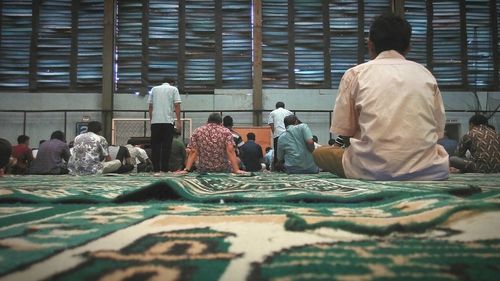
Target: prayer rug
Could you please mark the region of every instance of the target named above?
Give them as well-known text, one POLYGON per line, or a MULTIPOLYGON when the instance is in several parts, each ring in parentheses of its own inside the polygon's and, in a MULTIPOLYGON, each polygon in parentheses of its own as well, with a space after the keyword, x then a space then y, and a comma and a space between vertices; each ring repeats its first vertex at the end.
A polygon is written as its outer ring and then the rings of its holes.
POLYGON ((304 280, 497 280, 500 270, 500 175, 454 175, 446 182, 375 182, 340 179, 328 174, 290 176, 283 174, 256 174, 250 177, 217 174, 178 176, 167 174, 163 177, 148 175, 130 175, 90 177, 52 176, 8 176, 0 179, 0 280, 304 280))

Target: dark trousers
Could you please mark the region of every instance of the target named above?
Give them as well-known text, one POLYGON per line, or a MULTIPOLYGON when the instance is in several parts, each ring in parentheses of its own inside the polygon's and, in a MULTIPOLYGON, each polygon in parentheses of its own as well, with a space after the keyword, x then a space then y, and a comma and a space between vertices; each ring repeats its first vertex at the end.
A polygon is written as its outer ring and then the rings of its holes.
POLYGON ((278 137, 274 138, 273 139, 273 147, 274 151, 273 162, 271 166, 271 170, 274 171, 282 171, 282 168, 278 165, 278 159, 277 155, 278 149, 278 137))
POLYGON ((174 129, 174 125, 170 123, 157 123, 155 124, 151 124, 151 158, 153 165, 153 171, 156 172, 162 171, 163 172, 168 172, 168 165, 170 156, 173 137, 174 129))

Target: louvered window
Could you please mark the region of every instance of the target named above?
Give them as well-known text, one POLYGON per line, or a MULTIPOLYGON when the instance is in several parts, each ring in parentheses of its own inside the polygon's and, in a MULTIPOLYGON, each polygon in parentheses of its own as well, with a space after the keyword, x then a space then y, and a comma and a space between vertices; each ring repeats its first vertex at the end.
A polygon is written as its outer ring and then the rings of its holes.
POLYGON ((129 93, 144 90, 144 86, 147 81, 143 81, 142 72, 142 61, 148 57, 143 58, 143 28, 143 8, 142 1, 130 0, 119 0, 117 16, 116 55, 117 72, 116 77, 117 91, 129 93))
POLYGON ((407 55, 407 59, 415 61, 427 67, 427 6, 425 1, 417 0, 405 0, 405 17, 410 23, 412 27, 412 32, 410 50, 407 55))
POLYGON ((185 49, 186 56, 185 61, 185 87, 194 90, 213 89, 215 86, 215 60, 216 50, 215 41, 216 37, 215 30, 215 19, 214 15, 215 7, 215 1, 205 1, 187 0, 185 3, 186 26, 185 31, 186 44, 185 49))
POLYGON ((390 1, 385 0, 373 1, 365 1, 365 5, 360 5, 360 1, 329 1, 327 6, 321 1, 291 0, 265 0, 263 4, 263 82, 264 88, 332 88, 337 86, 343 73, 350 67, 364 61, 363 57, 368 58, 364 46, 364 40, 367 36, 372 19, 377 15, 390 10, 390 1), (325 63, 325 57, 329 58, 325 63))
POLYGON ((219 88, 252 88, 252 28, 251 1, 245 0, 226 0, 222 2, 222 30, 222 82, 219 88))
POLYGON ((216 88, 250 88, 252 76, 252 53, 251 2, 245 0, 217 1, 209 0, 165 1, 155 0, 144 1, 118 0, 117 34, 117 92, 145 92, 153 86, 165 81, 165 77, 176 77, 180 90, 184 92, 212 92, 216 88))
POLYGON ((466 3, 467 53, 467 68, 469 88, 483 89, 487 89, 493 84, 494 76, 492 44, 492 23, 490 15, 489 4, 490 1, 484 0, 467 0, 466 3))
POLYGON ((63 0, 42 1, 39 10, 39 24, 37 36, 37 71, 36 80, 38 89, 60 89, 67 88, 70 84, 70 65, 71 43, 71 26, 72 22, 71 11, 71 1, 63 0))
POLYGON ((294 67, 295 79, 295 88, 324 88, 325 71, 324 54, 325 46, 323 40, 324 36, 323 23, 323 6, 322 1, 315 1, 302 0, 294 2, 295 14, 294 20, 295 48, 295 63, 294 67))
POLYGON ((149 0, 149 35, 148 39, 149 43, 148 50, 148 80, 150 84, 158 84, 165 81, 165 77, 177 77, 179 60, 179 10, 178 1, 149 0))
POLYGON ((39 0, 25 1, 2 1, 0 5, 1 16, 0 39, 0 89, 40 91, 95 91, 101 89, 102 73, 102 59, 103 1, 93 0, 72 1, 68 0, 39 0))
POLYGON ((407 57, 428 66, 437 79, 439 86, 444 89, 484 90, 498 89, 498 64, 498 50, 493 43, 493 38, 498 38, 498 28, 493 28, 498 25, 497 16, 491 7, 498 9, 498 1, 493 0, 429 1, 405 0, 405 13, 406 17, 413 27, 412 42, 412 50, 407 57))
POLYGON ((82 0, 74 2, 79 4, 75 7, 78 12, 78 35, 77 54, 73 53, 72 56, 77 56, 76 86, 78 90, 85 90, 100 91, 102 88, 102 66, 103 40, 102 36, 103 32, 103 18, 104 2, 101 0, 82 0))
POLYGON ((288 22, 289 5, 288 0, 267 0, 262 2, 262 39, 263 43, 262 52, 262 83, 264 88, 288 88, 289 74, 290 76, 288 63, 289 55, 289 50, 288 45, 294 43, 293 40, 289 42, 288 22))
POLYGON ((10 90, 15 89, 27 90, 29 86, 29 73, 30 53, 32 22, 32 0, 14 0, 12 1, 4 1, 0 2, 1 19, 0 26, 0 89, 10 90))
MULTIPOLYGON (((349 1, 330 1, 329 8, 329 21, 331 64, 331 78, 332 82, 329 87, 334 88, 338 86, 341 78, 345 71, 362 61, 358 54, 360 53, 364 56, 364 47, 360 43, 360 35, 358 27, 360 23, 360 11, 358 7, 358 0, 353 0, 349 1)), ((368 37, 364 33, 361 37, 368 37)))
MULTIPOLYGON (((177 77, 179 89, 184 92, 211 92, 218 88, 252 88, 252 35, 252 0, 117 0, 117 6, 115 22, 115 90, 120 93, 145 92, 153 86, 163 82, 167 76, 177 77)), ((104 0, 1 0, 0 5, 0 90, 93 92, 102 90, 104 0)), ((373 17, 389 10, 392 0, 330 0, 320 1, 298 0, 262 0, 262 84, 264 88, 336 88, 343 74, 348 68, 368 60, 365 42, 373 17)), ((434 73, 442 89, 475 90, 499 90, 499 54, 498 31, 500 27, 498 18, 499 0, 420 1, 416 0, 405 0, 405 15, 413 27, 412 46, 408 58, 423 64, 434 73)))

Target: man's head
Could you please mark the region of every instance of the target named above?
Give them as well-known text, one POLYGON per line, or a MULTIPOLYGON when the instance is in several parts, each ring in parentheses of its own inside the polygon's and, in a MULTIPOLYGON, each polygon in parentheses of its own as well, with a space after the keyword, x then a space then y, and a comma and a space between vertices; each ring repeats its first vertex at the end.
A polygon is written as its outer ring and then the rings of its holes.
POLYGON ((30 139, 30 137, 26 135, 19 135, 17 139, 18 144, 28 144, 30 139))
POLYGON ((55 131, 51 134, 50 140, 51 139, 57 139, 63 142, 67 141, 65 140, 65 136, 63 132, 59 130, 55 131))
POLYGON ((385 14, 380 16, 376 17, 370 28, 368 46, 371 58, 374 58, 383 51, 394 50, 404 55, 409 51, 410 41, 412 29, 408 21, 399 16, 392 14, 385 14))
POLYGON ((226 127, 232 127, 233 125, 233 118, 230 116, 228 115, 223 118, 223 126, 226 127))
POLYGON ((256 137, 254 133, 253 132, 249 132, 248 134, 247 132, 247 138, 248 140, 252 140, 255 141, 256 137))
POLYGON ((175 85, 176 80, 174 79, 176 78, 170 77, 166 77, 165 81, 171 85, 173 85, 171 86, 175 85))
POLYGON ((102 126, 100 122, 96 121, 90 121, 88 125, 88 131, 97 134, 102 131, 102 126))
POLYGON ((207 123, 221 124, 222 122, 222 118, 220 114, 218 113, 211 113, 208 118, 207 123))
POLYGON ((488 125, 488 120, 484 115, 480 114, 474 114, 469 120, 469 125, 471 126, 488 125))
POLYGON ((284 102, 278 101, 280 102, 277 102, 275 106, 277 108, 275 109, 280 108, 284 108, 285 106, 284 102))
POLYGON ((290 125, 295 125, 299 123, 299 121, 297 117, 298 116, 293 115, 289 115, 284 118, 284 123, 285 127, 288 127, 290 125))

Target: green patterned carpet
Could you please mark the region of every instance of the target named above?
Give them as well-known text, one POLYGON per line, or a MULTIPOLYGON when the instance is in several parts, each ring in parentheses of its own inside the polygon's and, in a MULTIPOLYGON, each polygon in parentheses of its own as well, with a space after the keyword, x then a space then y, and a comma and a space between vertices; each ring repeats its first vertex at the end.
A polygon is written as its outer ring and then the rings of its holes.
POLYGON ((158 178, 148 174, 89 177, 53 176, 7 176, 0 179, 0 280, 289 280, 497 280, 500 273, 500 175, 455 174, 446 182, 375 182, 340 179, 330 174, 291 176, 284 174, 266 173, 247 177, 219 174, 177 176, 169 174, 158 178))

